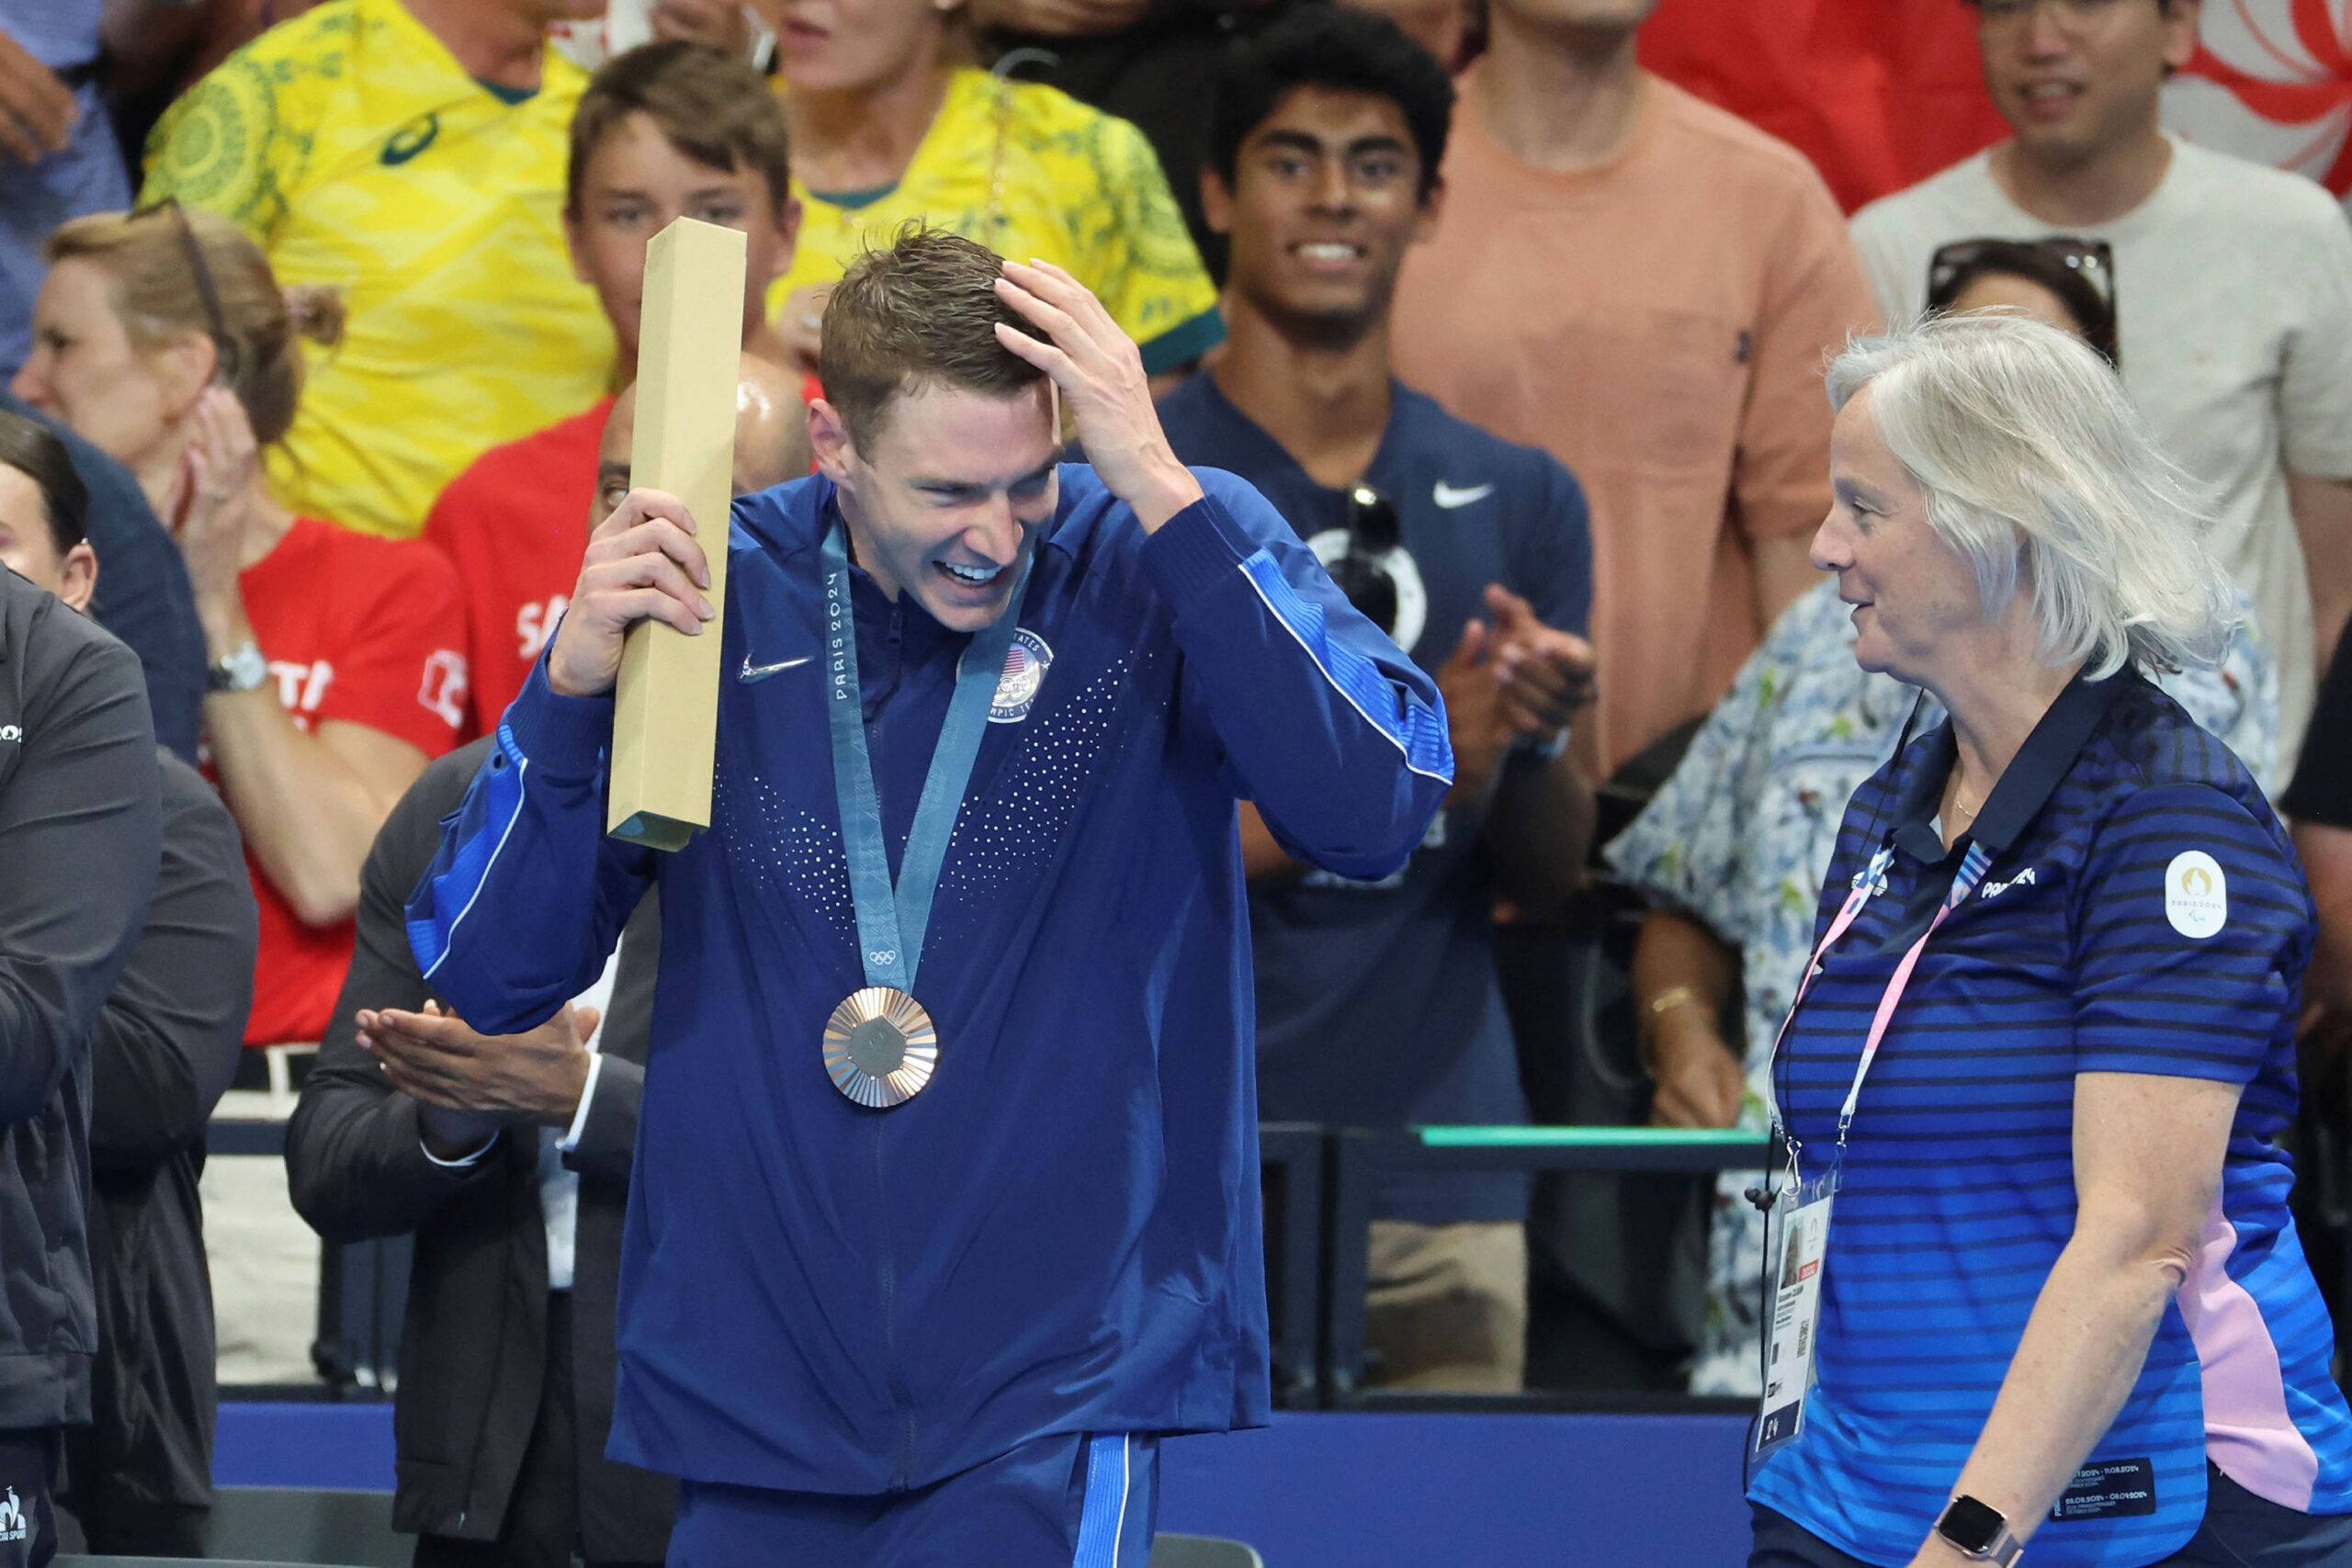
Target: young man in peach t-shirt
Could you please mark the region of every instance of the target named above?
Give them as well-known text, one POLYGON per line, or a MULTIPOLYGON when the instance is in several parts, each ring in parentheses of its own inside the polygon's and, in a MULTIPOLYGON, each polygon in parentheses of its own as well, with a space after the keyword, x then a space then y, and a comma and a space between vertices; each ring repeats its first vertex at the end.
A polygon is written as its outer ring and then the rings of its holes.
POLYGON ((1817 173, 1792 148, 1637 68, 1634 39, 1657 0, 1492 0, 1489 51, 1460 82, 1463 107, 1443 170, 1449 197, 1434 235, 1408 259, 1396 299, 1394 346, 1398 372, 1458 414, 1507 438, 1547 448, 1583 479, 1591 504, 1600 701, 1577 737, 1604 774, 1675 727, 1707 712, 1780 610, 1812 582, 1807 541, 1829 504, 1823 352, 1874 320, 1869 294, 1838 211, 1817 173))

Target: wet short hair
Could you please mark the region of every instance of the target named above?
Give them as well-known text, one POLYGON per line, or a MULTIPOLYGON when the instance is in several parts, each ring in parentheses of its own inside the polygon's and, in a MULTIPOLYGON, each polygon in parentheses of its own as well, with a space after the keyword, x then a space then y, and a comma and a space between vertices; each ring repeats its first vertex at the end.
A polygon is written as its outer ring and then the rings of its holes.
POLYGON ((868 450, 886 426, 888 407, 899 397, 937 387, 1008 398, 1043 382, 1045 373, 1001 345, 993 329, 1001 322, 1035 336, 1035 330, 994 291, 1004 264, 993 252, 959 235, 910 220, 886 246, 860 254, 830 294, 820 325, 820 378, 827 400, 840 414, 854 445, 868 450))
POLYGON ((1426 202, 1438 181, 1456 95, 1445 68, 1389 17, 1343 5, 1312 4, 1290 10, 1259 34, 1238 40, 1227 51, 1216 85, 1208 141, 1208 164, 1230 188, 1236 183, 1240 148, 1291 92, 1306 86, 1386 98, 1397 106, 1408 124, 1420 164, 1417 198, 1426 202))
POLYGON ((577 104, 570 127, 566 214, 579 216, 587 164, 602 140, 631 114, 645 113, 679 154, 708 167, 733 173, 748 166, 762 175, 775 209, 781 210, 791 197, 787 129, 782 107, 763 78, 743 62, 710 46, 684 39, 664 39, 645 44, 615 56, 596 71, 577 104))
POLYGON ((2078 336, 2013 312, 1932 317, 1908 328, 1852 343, 1828 368, 1828 400, 1840 412, 1867 389, 1880 439, 1923 491, 1928 525, 1972 562, 1986 615, 1998 617, 2020 590, 2030 594, 2043 659, 2055 665, 2080 660, 2090 678, 2103 678, 2132 663, 2156 673, 2218 663, 2239 618, 2228 578, 2202 542, 2211 516, 2211 497, 2169 458, 2109 364, 2078 336))
POLYGON ((38 421, 0 409, 0 466, 17 469, 31 479, 40 494, 56 553, 62 557, 85 540, 89 494, 62 438, 38 421))

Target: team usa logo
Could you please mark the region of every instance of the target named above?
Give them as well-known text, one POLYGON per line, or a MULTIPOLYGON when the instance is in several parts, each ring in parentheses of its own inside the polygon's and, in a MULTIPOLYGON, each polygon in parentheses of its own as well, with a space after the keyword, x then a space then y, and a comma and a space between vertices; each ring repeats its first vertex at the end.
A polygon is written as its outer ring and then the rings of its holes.
POLYGON ((1042 637, 1026 628, 1015 628, 989 712, 989 722, 1005 724, 1020 722, 1027 717, 1055 655, 1042 637))

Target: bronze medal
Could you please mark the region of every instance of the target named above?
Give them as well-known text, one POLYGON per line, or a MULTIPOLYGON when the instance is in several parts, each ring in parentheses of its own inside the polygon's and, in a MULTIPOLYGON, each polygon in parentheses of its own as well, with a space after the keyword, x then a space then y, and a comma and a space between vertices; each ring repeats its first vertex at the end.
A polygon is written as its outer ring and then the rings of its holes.
POLYGON ((844 999, 832 1012, 823 1031, 823 1061, 828 1075, 840 1091, 854 1102, 871 1109, 892 1109, 919 1094, 933 1078, 938 1056, 938 1036, 929 1013, 912 996, 893 987, 865 987, 844 999))

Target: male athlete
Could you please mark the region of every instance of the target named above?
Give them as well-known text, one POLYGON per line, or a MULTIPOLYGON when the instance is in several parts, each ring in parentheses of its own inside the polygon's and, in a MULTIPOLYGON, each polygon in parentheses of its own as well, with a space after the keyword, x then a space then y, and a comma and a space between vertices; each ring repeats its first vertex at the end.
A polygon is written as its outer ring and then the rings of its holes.
POLYGON ((808 415, 819 475, 738 502, 731 534, 712 828, 667 859, 604 837, 604 764, 624 629, 649 617, 699 636, 717 527, 658 491, 634 491, 596 531, 569 609, 410 906, 413 942, 431 987, 485 1033, 528 1029, 586 987, 646 886, 661 879, 664 942, 623 1263, 614 1457, 683 1478, 673 1564, 1143 1565, 1154 1527, 1159 1436, 1261 1424, 1268 1409, 1248 953, 1236 802, 1249 798, 1290 854, 1355 877, 1390 874, 1419 841, 1452 779, 1445 718, 1431 681, 1351 607, 1280 514, 1231 474, 1182 468, 1161 435, 1137 350, 1094 297, 1057 266, 1008 264, 959 237, 917 230, 854 266, 822 319, 825 392, 808 415), (1090 462, 1058 467, 1057 388, 1090 462))

